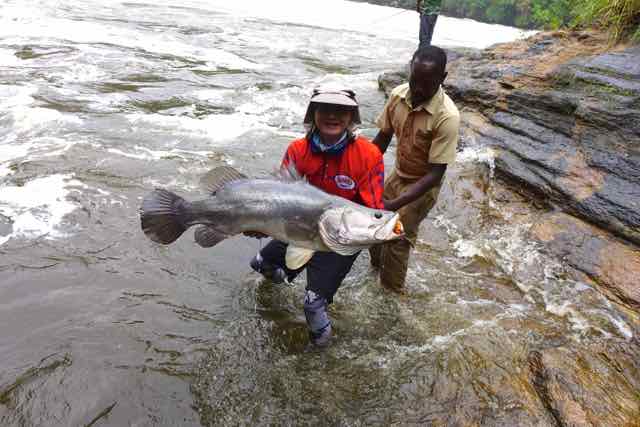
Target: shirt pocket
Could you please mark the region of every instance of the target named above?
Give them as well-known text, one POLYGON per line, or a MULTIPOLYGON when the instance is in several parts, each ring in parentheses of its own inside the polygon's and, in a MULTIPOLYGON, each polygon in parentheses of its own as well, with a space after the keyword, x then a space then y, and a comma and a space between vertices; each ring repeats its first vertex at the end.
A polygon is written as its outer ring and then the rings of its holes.
POLYGON ((431 145, 433 138, 433 131, 430 129, 418 129, 416 133, 415 140, 415 146, 418 150, 428 154, 430 150, 431 145))

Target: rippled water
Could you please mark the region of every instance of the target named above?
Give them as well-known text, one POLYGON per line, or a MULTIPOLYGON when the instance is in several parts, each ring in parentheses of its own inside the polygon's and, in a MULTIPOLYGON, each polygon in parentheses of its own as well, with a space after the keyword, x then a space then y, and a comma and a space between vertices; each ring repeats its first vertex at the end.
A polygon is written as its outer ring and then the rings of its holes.
MULTIPOLYGON (((416 45, 417 19, 413 12, 341 1, 209 1, 99 2, 92 0, 14 2, 0 4, 0 425, 171 425, 298 424, 341 425, 454 423, 464 420, 504 423, 526 417, 530 391, 520 384, 527 351, 555 343, 579 346, 593 341, 628 341, 637 329, 633 321, 588 286, 566 279, 561 265, 545 256, 526 236, 536 211, 522 198, 503 208, 492 173, 491 154, 467 140, 458 162, 450 171, 439 203, 424 226, 409 271, 409 298, 388 295, 379 288, 363 253, 331 309, 338 338, 326 352, 308 352, 302 305, 303 279, 291 287, 273 287, 262 282, 246 265, 261 243, 238 236, 208 251, 194 245, 190 232, 168 248, 154 244, 140 234, 137 210, 142 196, 154 186, 168 187, 189 197, 199 197, 198 177, 212 167, 227 163, 254 177, 268 174, 277 166, 287 143, 302 131, 301 120, 311 88, 322 82, 343 82, 358 91, 365 135, 375 135, 373 120, 385 101, 375 82, 379 72, 405 64, 416 45)), ((434 41, 446 45, 481 47, 521 35, 517 30, 442 17, 434 41)), ((385 161, 392 165, 393 149, 385 161)))

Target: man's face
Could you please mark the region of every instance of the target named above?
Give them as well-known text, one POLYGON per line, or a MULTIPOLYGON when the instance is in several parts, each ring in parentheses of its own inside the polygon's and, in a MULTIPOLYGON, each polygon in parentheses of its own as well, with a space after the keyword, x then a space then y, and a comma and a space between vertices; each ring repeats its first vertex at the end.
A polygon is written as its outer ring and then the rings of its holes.
POLYGON ((447 74, 446 72, 443 74, 439 72, 436 65, 432 62, 421 62, 416 60, 411 63, 411 72, 409 81, 411 96, 411 101, 413 106, 417 106, 430 99, 435 95, 447 74))

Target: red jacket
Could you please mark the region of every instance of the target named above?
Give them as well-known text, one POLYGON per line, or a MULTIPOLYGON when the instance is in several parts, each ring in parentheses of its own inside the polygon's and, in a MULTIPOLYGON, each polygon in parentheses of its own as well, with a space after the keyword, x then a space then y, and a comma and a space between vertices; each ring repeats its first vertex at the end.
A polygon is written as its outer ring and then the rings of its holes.
POLYGON ((365 137, 358 137, 348 144, 340 154, 313 153, 311 149, 311 144, 305 137, 294 141, 289 146, 282 162, 282 167, 286 167, 292 161, 299 173, 307 178, 309 183, 327 192, 375 209, 385 209, 382 200, 384 181, 384 166, 381 151, 365 137))

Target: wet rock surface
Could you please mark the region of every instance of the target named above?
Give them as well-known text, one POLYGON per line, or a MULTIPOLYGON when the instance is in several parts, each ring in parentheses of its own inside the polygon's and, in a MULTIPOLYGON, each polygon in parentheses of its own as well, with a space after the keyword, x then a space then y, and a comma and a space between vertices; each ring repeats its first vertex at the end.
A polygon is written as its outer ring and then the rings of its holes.
MULTIPOLYGON (((627 306, 640 309, 636 261, 611 271, 612 262, 603 257, 616 239, 616 253, 626 260, 636 260, 640 237, 640 46, 609 48, 603 35, 580 32, 541 33, 527 40, 496 46, 479 54, 455 58, 450 62, 446 90, 462 109, 463 144, 477 144, 495 149, 495 167, 499 177, 551 209, 558 209, 606 231, 596 236, 573 219, 554 223, 562 236, 547 241, 554 252, 570 260, 570 265, 604 286, 627 306)), ((406 74, 396 72, 383 75, 379 78, 380 87, 388 93, 396 84, 406 80, 406 74)))
POLYGON ((579 350, 560 347, 531 352, 528 357, 530 378, 541 401, 553 418, 557 426, 636 426, 638 421, 637 415, 640 410, 639 382, 640 374, 637 362, 640 353, 638 345, 629 345, 625 344, 609 344, 606 348, 599 346, 579 350), (615 388, 610 387, 612 383, 618 384, 615 388))
MULTIPOLYGON (((456 58, 450 61, 446 89, 462 112, 461 149, 484 147, 492 154, 490 164, 499 179, 491 197, 513 221, 530 225, 527 238, 560 263, 567 277, 595 288, 611 302, 625 311, 629 324, 636 323, 640 310, 640 125, 640 46, 608 48, 605 36, 589 33, 547 33, 506 45, 499 45, 478 54, 456 58), (523 211, 520 206, 524 200, 530 205, 523 211)), ((625 329, 626 339, 612 339, 608 331, 601 331, 602 341, 569 342, 563 337, 549 338, 542 346, 533 346, 522 355, 521 374, 498 386, 494 377, 489 383, 494 397, 507 388, 520 397, 508 407, 523 408, 491 420, 488 424, 583 426, 637 426, 640 419, 640 348, 635 329, 625 329)), ((408 80, 405 71, 381 74, 378 85, 388 94, 393 87, 408 80)), ((543 299, 552 313, 563 317, 575 311, 567 304, 548 306, 554 300, 547 295, 543 299)), ((562 292, 558 283, 544 291, 562 292)), ((438 420, 444 424, 457 422, 443 417, 438 420)), ((574 319, 574 327, 581 321, 574 319)))
POLYGON ((640 275, 640 251, 632 246, 611 237, 598 228, 570 215, 562 213, 551 213, 542 216, 531 230, 532 237, 544 243, 547 249, 552 253, 561 258, 566 265, 584 274, 590 279, 596 281, 608 296, 634 310, 640 311, 640 287, 637 282, 640 275))

